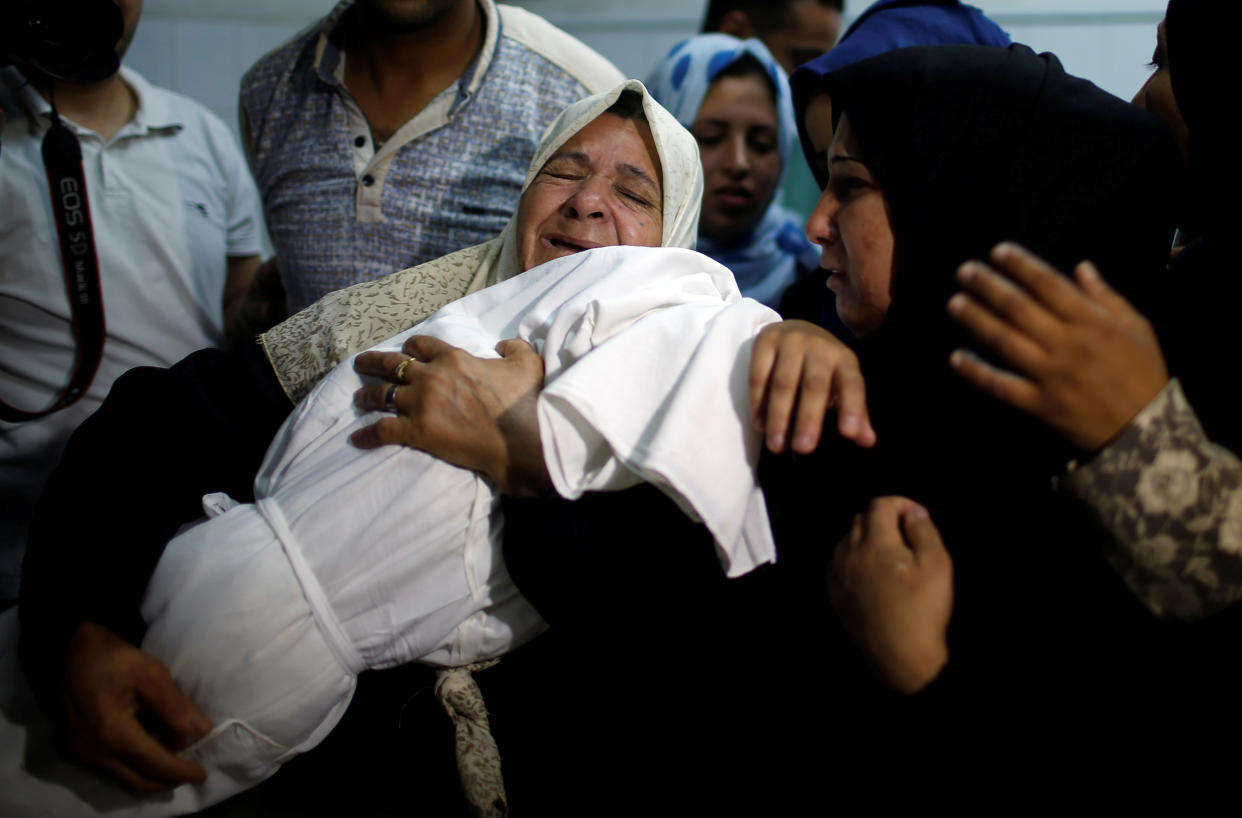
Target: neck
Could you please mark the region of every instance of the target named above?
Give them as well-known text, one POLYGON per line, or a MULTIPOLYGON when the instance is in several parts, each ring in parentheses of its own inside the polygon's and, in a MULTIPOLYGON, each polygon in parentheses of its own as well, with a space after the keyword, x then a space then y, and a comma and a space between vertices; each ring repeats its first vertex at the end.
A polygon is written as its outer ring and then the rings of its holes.
POLYGON ((423 26, 392 32, 392 26, 356 7, 352 35, 346 49, 346 84, 367 117, 377 140, 382 140, 419 112, 436 96, 455 82, 476 58, 483 45, 486 19, 475 0, 462 0, 442 12, 423 26))
POLYGON ((128 122, 132 119, 137 110, 138 100, 118 72, 101 81, 93 83, 73 83, 56 80, 45 76, 31 78, 32 85, 44 99, 54 103, 60 115, 80 126, 94 131, 107 141, 128 122))

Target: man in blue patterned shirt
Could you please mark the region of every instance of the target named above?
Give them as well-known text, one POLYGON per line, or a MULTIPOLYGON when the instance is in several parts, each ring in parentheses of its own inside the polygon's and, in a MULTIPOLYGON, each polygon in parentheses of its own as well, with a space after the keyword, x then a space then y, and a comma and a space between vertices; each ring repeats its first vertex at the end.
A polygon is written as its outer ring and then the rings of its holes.
POLYGON ((299 310, 329 292, 427 261, 496 236, 512 215, 528 165, 545 126, 569 103, 615 86, 623 77, 613 65, 583 44, 530 12, 481 0, 344 0, 325 18, 261 59, 243 78, 241 96, 242 132, 264 203, 289 312, 299 310))

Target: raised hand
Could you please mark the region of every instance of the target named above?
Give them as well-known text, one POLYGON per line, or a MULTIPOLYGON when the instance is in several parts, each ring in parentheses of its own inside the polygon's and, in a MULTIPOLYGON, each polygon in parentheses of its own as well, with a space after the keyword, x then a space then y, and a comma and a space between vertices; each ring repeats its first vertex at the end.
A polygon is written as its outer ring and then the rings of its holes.
POLYGON ((1012 372, 999 369, 965 350, 954 350, 949 364, 968 381, 1002 401, 1034 415, 1084 451, 1096 451, 1118 433, 1162 390, 1170 378, 1159 345, 1150 323, 1104 281, 1090 261, 1076 266, 1073 282, 1023 248, 1005 242, 994 249, 990 257, 997 270, 979 262, 967 262, 958 270, 958 280, 967 292, 955 294, 947 304, 950 315, 1013 368, 1012 372))

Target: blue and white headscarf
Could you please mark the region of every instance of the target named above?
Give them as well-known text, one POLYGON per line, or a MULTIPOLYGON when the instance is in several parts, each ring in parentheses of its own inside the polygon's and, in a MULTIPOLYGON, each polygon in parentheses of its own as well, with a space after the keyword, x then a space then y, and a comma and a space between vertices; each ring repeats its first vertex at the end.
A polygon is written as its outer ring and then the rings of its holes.
MULTIPOLYGON (((696 36, 677 44, 653 71, 646 84, 651 95, 688 129, 692 126, 712 83, 724 69, 746 55, 754 57, 770 75, 777 93, 778 141, 781 171, 775 191, 780 192, 797 128, 786 74, 762 43, 756 39, 740 40, 729 35, 713 33, 696 36)), ((811 270, 818 266, 819 250, 806 239, 801 217, 777 204, 775 194, 763 217, 751 233, 726 244, 699 235, 697 249, 732 270, 743 295, 776 307, 784 290, 796 278, 798 261, 811 270)))

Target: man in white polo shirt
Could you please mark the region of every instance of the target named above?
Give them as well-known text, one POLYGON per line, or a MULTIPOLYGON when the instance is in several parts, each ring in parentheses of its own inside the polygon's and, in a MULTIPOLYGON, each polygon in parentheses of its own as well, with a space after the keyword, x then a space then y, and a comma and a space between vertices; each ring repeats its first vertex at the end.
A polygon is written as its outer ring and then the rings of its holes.
MULTIPOLYGON (((23 68, 0 67, 0 307, 0 399, 5 405, 0 424, 0 602, 16 599, 29 515, 70 433, 100 404, 115 378, 134 365, 168 366, 196 349, 224 344, 226 301, 240 300, 258 264, 260 248, 260 203, 246 164, 227 127, 201 105, 151 85, 133 71, 122 68, 93 83, 57 81, 22 59, 23 68), (70 385, 78 349, 61 242, 80 239, 82 224, 59 232, 41 147, 52 122, 52 103, 80 145, 85 196, 98 267, 105 333, 98 369, 81 398, 47 414, 70 385)), ((122 55, 136 28, 142 0, 121 0, 123 32, 115 53, 122 55)), ((100 463, 100 479, 107 479, 108 464, 100 463)))

